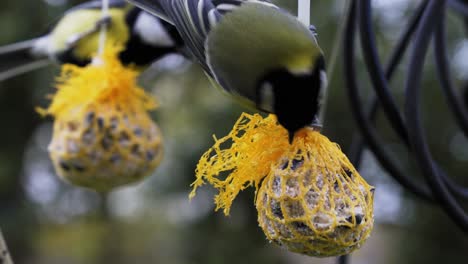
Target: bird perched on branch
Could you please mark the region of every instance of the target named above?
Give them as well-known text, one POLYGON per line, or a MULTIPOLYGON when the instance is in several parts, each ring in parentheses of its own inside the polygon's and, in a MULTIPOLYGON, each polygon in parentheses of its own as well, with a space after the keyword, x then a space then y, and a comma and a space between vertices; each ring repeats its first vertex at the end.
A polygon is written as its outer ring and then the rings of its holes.
POLYGON ((214 79, 226 92, 258 109, 276 114, 280 124, 288 130, 291 141, 296 131, 313 123, 319 110, 321 96, 326 85, 326 78, 324 58, 316 39, 315 27, 306 27, 294 16, 267 1, 253 0, 127 0, 130 2, 155 15, 175 25, 194 59, 199 62, 207 74, 214 79))
POLYGON ((102 1, 92 1, 81 4, 70 9, 63 15, 45 35, 34 39, 0 47, 0 81, 46 65, 51 61, 62 63, 70 63, 83 66, 89 63, 98 50, 99 40, 99 32, 102 25, 106 26, 107 41, 122 44, 125 48, 119 55, 120 60, 125 64, 134 64, 138 66, 145 66, 169 53, 176 52, 183 46, 183 42, 175 28, 167 22, 153 16, 127 3, 123 0, 109 0, 109 17, 103 17, 101 11, 102 1))

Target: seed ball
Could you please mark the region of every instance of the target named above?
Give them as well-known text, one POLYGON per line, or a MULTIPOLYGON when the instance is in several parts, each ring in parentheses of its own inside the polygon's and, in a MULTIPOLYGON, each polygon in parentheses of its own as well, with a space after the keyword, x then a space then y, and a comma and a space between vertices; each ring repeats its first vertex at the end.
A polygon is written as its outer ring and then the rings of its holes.
POLYGON ((73 184, 101 191, 108 191, 116 187, 137 182, 152 173, 162 160, 163 152, 162 138, 160 130, 146 112, 136 113, 123 113, 118 107, 100 106, 90 106, 84 111, 80 111, 85 114, 76 116, 71 115, 64 118, 55 120, 52 140, 48 148, 55 170, 60 177, 73 184))
POLYGON ((329 160, 298 153, 295 158, 291 159, 284 158, 276 165, 265 179, 258 192, 256 203, 259 224, 269 240, 291 251, 317 257, 327 257, 347 254, 360 247, 370 234, 373 227, 373 188, 366 183, 353 168, 341 167, 334 167, 328 168, 326 164, 329 160))

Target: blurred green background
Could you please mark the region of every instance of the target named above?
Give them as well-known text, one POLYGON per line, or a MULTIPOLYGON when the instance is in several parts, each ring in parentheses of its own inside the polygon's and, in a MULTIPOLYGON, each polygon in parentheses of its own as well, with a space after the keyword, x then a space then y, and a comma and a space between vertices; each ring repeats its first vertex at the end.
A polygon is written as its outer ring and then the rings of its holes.
MULTIPOLYGON (((47 154, 47 146, 51 136, 52 120, 40 118, 33 108, 47 105, 46 95, 54 91, 53 82, 59 67, 51 67, 23 75, 0 84, 0 225, 16 263, 167 263, 171 264, 264 263, 335 263, 335 259, 317 259, 290 253, 267 242, 257 223, 252 190, 244 191, 236 200, 229 217, 213 210, 213 189, 207 186, 201 189, 195 199, 189 202, 187 198, 198 158, 213 143, 212 134, 222 136, 228 133, 243 109, 211 86, 199 67, 191 64, 176 56, 171 56, 156 64, 141 80, 159 99, 162 107, 153 114, 164 133, 165 155, 163 163, 152 176, 139 185, 118 189, 104 201, 94 192, 74 187, 59 180, 55 175, 47 154)), ((361 169, 363 176, 377 188, 375 203, 376 226, 370 239, 361 249, 352 255, 351 263, 464 263, 468 257, 468 239, 442 212, 438 207, 425 204, 401 188, 378 166, 371 154, 366 153, 361 169)), ((424 116, 431 146, 436 159, 461 182, 468 183, 468 141, 458 129, 446 105, 433 70, 433 57, 427 59, 424 83, 424 116)), ((0 4, 0 46, 38 36, 65 10, 81 1, 53 0, 34 1, 28 0, 2 0, 0 4)), ((334 73, 330 76, 329 99, 326 115, 324 133, 347 150, 356 129, 348 104, 342 72, 342 56, 339 54, 334 73)), ((420 1, 394 0, 375 0, 373 4, 379 49, 383 58, 387 58, 390 50, 409 15, 420 1)), ((328 60, 336 42, 335 38, 344 10, 345 1, 312 0, 312 21, 319 31, 319 40, 328 60)), ((468 78, 468 43, 459 17, 451 13, 448 24, 452 71, 459 86, 468 78)), ((378 126, 386 141, 386 147, 397 156, 409 175, 420 178, 417 166, 388 126, 385 119, 380 116, 378 126)), ((407 65, 401 65, 396 79, 392 82, 396 98, 403 103, 403 81, 407 65)), ((370 93, 367 76, 363 66, 358 69, 366 99, 370 93)), ((274 1, 296 13, 296 0, 274 1)))

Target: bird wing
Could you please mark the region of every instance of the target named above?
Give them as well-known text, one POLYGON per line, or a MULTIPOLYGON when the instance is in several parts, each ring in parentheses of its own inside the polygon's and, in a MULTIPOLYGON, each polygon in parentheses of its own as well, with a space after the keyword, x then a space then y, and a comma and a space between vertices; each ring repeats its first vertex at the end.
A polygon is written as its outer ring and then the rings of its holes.
POLYGON ((276 7, 268 1, 264 0, 128 0, 128 1, 145 10, 175 25, 194 59, 199 62, 205 71, 212 77, 214 77, 207 62, 205 50, 205 44, 213 27, 222 19, 222 15, 231 11, 244 3, 250 3, 254 2, 276 7))
POLYGON ((167 9, 167 11, 173 19, 175 25, 191 52, 202 66, 206 72, 211 73, 206 62, 205 47, 205 42, 212 26, 217 23, 221 17, 210 0, 177 0, 175 1, 171 1, 171 7, 167 9))
POLYGON ((212 27, 218 22, 221 17, 221 15, 216 9, 211 0, 128 0, 131 2, 149 12, 162 18, 175 25, 191 54, 194 59, 201 64, 201 65, 206 72, 211 75, 209 68, 206 62, 205 51, 205 42, 212 27))

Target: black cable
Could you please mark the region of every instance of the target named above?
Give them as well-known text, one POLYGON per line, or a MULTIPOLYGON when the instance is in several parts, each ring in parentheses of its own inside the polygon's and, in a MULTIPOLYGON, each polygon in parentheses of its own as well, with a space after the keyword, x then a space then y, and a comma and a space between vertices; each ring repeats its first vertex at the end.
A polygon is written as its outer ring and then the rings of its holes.
POLYGON ((344 68, 345 78, 348 90, 348 95, 352 108, 353 115, 357 122, 359 128, 371 151, 373 151, 375 156, 382 166, 404 187, 419 197, 428 201, 432 201, 431 193, 427 187, 420 184, 405 175, 397 165, 398 163, 386 152, 385 148, 381 148, 384 144, 377 134, 374 128, 367 118, 361 106, 362 104, 359 97, 359 90, 357 86, 356 73, 354 39, 356 28, 356 0, 349 0, 352 1, 345 28, 345 35, 343 39, 344 57, 344 68))
MULTIPOLYGON (((436 67, 441 87, 447 99, 448 106, 453 113, 458 124, 466 136, 468 137, 468 113, 459 93, 455 89, 451 79, 448 60, 445 37, 446 36, 445 27, 445 10, 441 12, 441 16, 436 26, 434 41, 434 52, 436 63, 436 67)), ((456 189, 458 193, 468 193, 468 189, 462 187, 450 180, 446 182, 451 185, 451 189, 456 189)))
POLYGON ((448 105, 450 109, 455 115, 455 119, 462 130, 468 137, 468 113, 464 104, 460 99, 461 97, 455 89, 453 84, 451 80, 449 69, 448 58, 446 51, 446 43, 445 38, 446 34, 445 29, 445 12, 442 12, 440 20, 438 22, 435 33, 434 44, 434 51, 436 63, 436 67, 439 80, 442 90, 446 96, 448 105))
MULTIPOLYGON (((427 5, 428 0, 424 0, 418 7, 415 13, 411 18, 409 22, 394 48, 387 64, 386 71, 386 78, 389 82, 392 78, 405 53, 410 42, 412 36, 417 27, 418 24, 427 5)), ((353 138, 349 152, 350 161, 358 168, 361 162, 364 146, 364 142, 363 138, 357 133, 353 134, 353 138)), ((368 106, 366 111, 368 118, 371 122, 375 122, 376 117, 379 109, 379 102, 376 96, 373 95, 368 106)))
POLYGON ((339 256, 337 259, 337 263, 340 264, 348 264, 349 262, 349 255, 342 255, 344 256, 339 256))
POLYGON ((406 94, 405 111, 407 121, 409 138, 414 150, 415 155, 434 196, 445 211, 463 231, 468 232, 468 216, 452 195, 445 184, 444 180, 443 171, 437 167, 431 156, 424 131, 421 124, 420 115, 420 90, 422 71, 424 64, 425 56, 428 50, 429 43, 437 21, 433 18, 440 16, 442 11, 445 6, 445 0, 431 0, 422 18, 420 25, 417 30, 414 45, 411 53, 407 79, 405 85, 406 94))
POLYGON ((382 69, 377 50, 371 18, 371 7, 370 0, 359 0, 359 20, 361 43, 364 60, 376 94, 381 104, 385 114, 395 131, 404 142, 409 145, 407 132, 405 124, 400 112, 389 89, 387 79, 382 69))
MULTIPOLYGON (((367 17, 361 20, 360 18, 361 40, 363 47, 363 53, 368 62, 367 66, 372 78, 374 89, 383 96, 383 100, 389 102, 390 112, 392 112, 396 115, 400 115, 400 113, 393 101, 392 95, 388 93, 388 86, 387 79, 390 80, 396 68, 398 62, 401 58, 407 46, 397 46, 396 53, 393 53, 386 76, 382 76, 382 73, 374 39, 371 35, 375 35, 370 25, 363 26, 363 24, 371 24, 370 18, 371 14, 369 0, 360 0, 361 8, 360 17, 367 17), (363 35, 362 31, 366 31, 363 35), (373 68, 379 68, 377 70, 373 68)), ((406 44, 408 44, 412 34, 418 26, 418 23, 429 1, 424 1, 419 8, 415 18, 411 22, 408 29, 403 36, 403 40, 406 40, 406 44)), ((450 178, 444 176, 444 180, 447 184, 450 190, 460 197, 468 198, 468 189, 458 185, 450 178)), ((394 163, 390 166, 391 161, 389 158, 386 163, 382 163, 385 169, 394 169, 397 165, 394 163)), ((370 149, 375 153, 376 149, 380 148, 379 152, 384 153, 383 143, 379 144, 375 144, 374 148, 370 149)), ((391 173, 394 178, 397 177, 397 181, 400 181, 406 178, 402 172, 400 175, 395 175, 391 173)), ((397 130, 404 129, 406 134, 406 129, 403 123, 399 123, 400 125, 392 123, 393 126, 400 126, 397 130)), ((358 149, 351 149, 351 153, 354 155, 362 155, 362 148, 360 154, 358 149)), ((407 138, 403 138, 404 143, 411 152, 411 146, 407 140, 407 138)), ((351 157, 355 161, 359 159, 351 157)), ((398 134, 402 137, 401 133, 398 134)), ((357 145, 351 145, 354 147, 357 145)))

